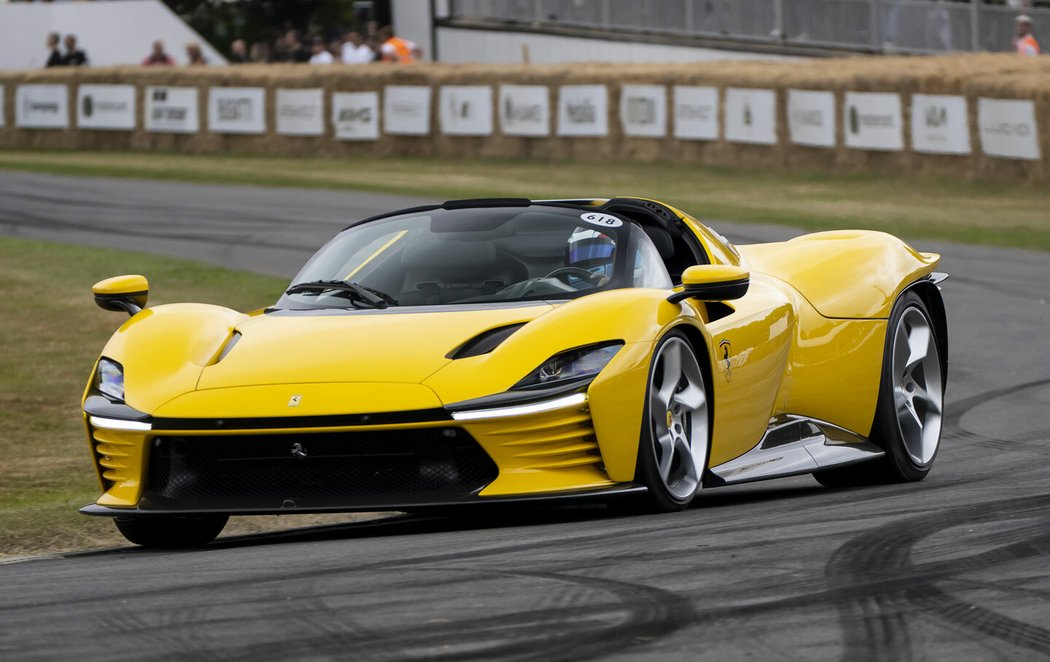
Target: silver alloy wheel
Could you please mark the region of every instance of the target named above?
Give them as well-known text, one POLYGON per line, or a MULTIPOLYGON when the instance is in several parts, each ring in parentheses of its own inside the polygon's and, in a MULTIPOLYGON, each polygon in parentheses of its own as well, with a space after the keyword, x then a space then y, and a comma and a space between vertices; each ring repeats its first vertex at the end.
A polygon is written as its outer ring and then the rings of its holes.
POLYGON ((689 345, 680 337, 673 337, 662 344, 655 359, 649 389, 649 412, 651 436, 655 454, 657 472, 668 493, 679 502, 688 499, 697 491, 707 455, 708 437, 707 397, 701 370, 689 345))
POLYGON ((917 307, 908 307, 899 319, 894 332, 892 363, 893 397, 898 425, 906 452, 915 466, 922 467, 932 461, 938 447, 941 435, 943 400, 943 387, 941 367, 936 344, 928 318, 917 307))

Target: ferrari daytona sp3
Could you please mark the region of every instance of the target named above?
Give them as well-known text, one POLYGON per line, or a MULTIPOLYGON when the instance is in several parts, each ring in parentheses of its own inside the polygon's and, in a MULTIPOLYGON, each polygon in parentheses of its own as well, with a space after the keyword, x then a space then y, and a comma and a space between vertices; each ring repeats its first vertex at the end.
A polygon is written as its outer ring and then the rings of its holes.
POLYGON ((631 498, 663 511, 683 509, 705 488, 808 473, 827 486, 920 480, 930 471, 940 441, 947 358, 946 322, 936 254, 919 252, 888 234, 866 231, 821 232, 778 243, 735 246, 692 216, 659 201, 625 197, 571 200, 479 199, 402 210, 354 223, 316 252, 273 306, 245 313, 203 303, 146 306, 148 284, 144 276, 117 276, 93 286, 98 306, 131 314, 106 344, 92 372, 83 400, 84 420, 102 495, 81 512, 111 517, 128 540, 147 546, 193 546, 212 541, 231 515, 349 511, 415 510, 530 500, 631 498))

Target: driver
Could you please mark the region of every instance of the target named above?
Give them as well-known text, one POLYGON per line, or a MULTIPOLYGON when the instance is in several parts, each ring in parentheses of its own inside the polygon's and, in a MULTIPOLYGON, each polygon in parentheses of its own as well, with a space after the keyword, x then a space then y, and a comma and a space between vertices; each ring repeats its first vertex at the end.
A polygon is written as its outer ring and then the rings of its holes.
POLYGON ((600 287, 608 282, 612 276, 616 245, 614 240, 610 237, 597 230, 579 227, 570 236, 566 252, 565 263, 567 267, 581 268, 592 273, 591 283, 592 287, 600 287))

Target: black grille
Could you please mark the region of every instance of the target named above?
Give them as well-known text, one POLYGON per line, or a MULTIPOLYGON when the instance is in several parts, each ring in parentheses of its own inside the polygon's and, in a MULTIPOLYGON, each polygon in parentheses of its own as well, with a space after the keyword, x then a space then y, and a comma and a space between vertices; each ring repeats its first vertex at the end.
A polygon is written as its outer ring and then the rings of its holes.
POLYGON ((345 507, 349 508, 457 501, 470 497, 496 478, 499 469, 467 432, 457 428, 422 429, 279 435, 235 435, 227 436, 157 437, 151 447, 148 480, 140 507, 150 509, 309 510, 345 507))

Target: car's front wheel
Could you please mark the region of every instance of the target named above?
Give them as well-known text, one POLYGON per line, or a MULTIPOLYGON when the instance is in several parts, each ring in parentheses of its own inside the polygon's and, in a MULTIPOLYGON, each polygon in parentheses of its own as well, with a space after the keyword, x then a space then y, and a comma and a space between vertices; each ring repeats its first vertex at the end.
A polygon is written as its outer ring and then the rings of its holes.
POLYGON ((171 549, 200 547, 214 540, 225 526, 229 518, 224 515, 197 515, 195 516, 138 516, 117 517, 113 520, 117 528, 129 542, 146 547, 171 549))
POLYGON ((671 332, 662 339, 654 353, 650 368, 636 474, 636 480, 647 486, 650 505, 656 510, 668 512, 686 508, 699 490, 708 457, 709 441, 708 397, 704 375, 691 344, 680 332, 671 332))

